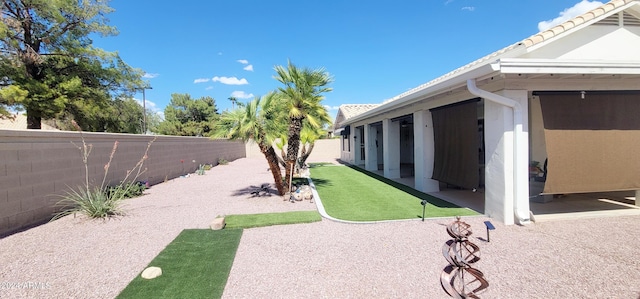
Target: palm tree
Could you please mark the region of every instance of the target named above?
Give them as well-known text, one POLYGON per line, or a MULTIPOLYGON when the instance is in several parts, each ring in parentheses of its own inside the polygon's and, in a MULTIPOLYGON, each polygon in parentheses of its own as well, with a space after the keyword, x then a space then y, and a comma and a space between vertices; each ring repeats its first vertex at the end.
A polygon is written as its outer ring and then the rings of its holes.
POLYGON ((287 149, 285 182, 290 182, 292 173, 297 159, 300 146, 300 135, 303 125, 304 120, 311 126, 316 128, 321 127, 324 123, 329 123, 331 119, 326 109, 321 102, 324 98, 322 94, 326 92, 330 92, 332 88, 326 86, 334 80, 323 68, 313 70, 306 68, 299 69, 289 61, 287 67, 279 66, 274 67, 276 74, 275 79, 285 85, 278 90, 283 94, 289 119, 288 136, 287 135, 288 143, 287 149))
POLYGON ((238 102, 237 98, 232 96, 233 97, 229 97, 228 100, 230 100, 232 104, 232 109, 235 109, 235 104, 239 103, 238 102))
POLYGON ((276 189, 280 195, 284 195, 288 189, 284 183, 278 161, 278 157, 272 145, 276 136, 277 136, 287 128, 282 121, 282 109, 278 109, 279 99, 277 93, 270 93, 265 96, 255 98, 246 105, 239 105, 238 109, 235 109, 229 112, 225 111, 220 117, 220 120, 215 129, 213 137, 225 138, 247 142, 251 141, 256 142, 260 150, 266 158, 274 179, 276 189))

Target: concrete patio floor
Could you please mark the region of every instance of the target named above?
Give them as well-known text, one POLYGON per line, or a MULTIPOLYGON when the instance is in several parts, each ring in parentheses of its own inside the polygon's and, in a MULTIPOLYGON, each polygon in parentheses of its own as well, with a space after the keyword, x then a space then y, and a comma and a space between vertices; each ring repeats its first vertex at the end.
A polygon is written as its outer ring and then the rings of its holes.
MULTIPOLYGON (((543 183, 531 181, 530 186, 530 209, 532 216, 532 221, 537 222, 575 219, 640 215, 640 206, 636 205, 635 191, 602 192, 594 193, 569 194, 555 197, 550 195, 546 197, 539 195, 542 191, 543 183)), ((429 192, 428 194, 447 201, 462 207, 466 207, 484 215, 484 189, 478 189, 477 191, 448 188, 443 185, 440 192, 429 192)), ((394 181, 413 188, 414 184, 414 177, 406 175, 394 180, 394 181)), ((377 171, 376 174, 383 175, 383 171, 377 171)))

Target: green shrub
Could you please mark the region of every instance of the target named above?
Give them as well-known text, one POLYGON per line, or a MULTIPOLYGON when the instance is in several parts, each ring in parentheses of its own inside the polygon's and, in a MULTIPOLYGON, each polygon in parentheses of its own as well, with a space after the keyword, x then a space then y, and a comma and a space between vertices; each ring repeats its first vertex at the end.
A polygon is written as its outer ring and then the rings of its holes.
POLYGON ((229 163, 226 159, 222 158, 219 158, 218 160, 218 164, 221 165, 227 165, 229 163))
POLYGON ((121 199, 132 198, 136 197, 141 196, 146 189, 146 185, 141 182, 129 182, 129 183, 112 186, 107 188, 107 193, 112 197, 121 199))
POLYGON ((199 175, 204 175, 205 173, 205 169, 203 165, 201 163, 196 171, 196 174, 199 175))
POLYGON ((117 192, 108 192, 107 190, 96 187, 88 189, 82 186, 68 191, 59 204, 66 206, 66 209, 58 213, 53 217, 52 221, 71 214, 81 213, 86 215, 91 218, 106 218, 123 214, 119 207, 119 205, 121 198, 113 197, 117 192))

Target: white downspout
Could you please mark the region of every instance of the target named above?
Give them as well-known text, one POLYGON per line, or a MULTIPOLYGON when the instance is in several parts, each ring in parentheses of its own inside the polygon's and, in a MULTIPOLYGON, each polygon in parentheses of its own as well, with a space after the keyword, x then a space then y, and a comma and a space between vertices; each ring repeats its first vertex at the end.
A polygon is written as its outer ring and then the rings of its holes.
POLYGON ((513 198, 514 208, 514 213, 519 224, 526 224, 530 222, 530 213, 528 209, 519 204, 520 200, 528 199, 528 195, 525 187, 522 182, 526 182, 526 180, 521 180, 522 173, 527 174, 527 169, 521 169, 528 163, 519 163, 520 155, 525 152, 524 143, 519 140, 523 133, 523 124, 522 107, 518 102, 512 99, 480 89, 477 87, 474 79, 467 79, 467 88, 472 94, 513 109, 513 128, 514 132, 513 139, 514 144, 513 165, 513 176, 515 181, 513 198))

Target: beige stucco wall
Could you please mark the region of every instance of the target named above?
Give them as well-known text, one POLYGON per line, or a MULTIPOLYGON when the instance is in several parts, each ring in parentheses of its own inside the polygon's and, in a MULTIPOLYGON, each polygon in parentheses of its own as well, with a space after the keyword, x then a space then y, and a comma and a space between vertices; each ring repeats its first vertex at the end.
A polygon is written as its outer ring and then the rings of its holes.
MULTIPOLYGON (((77 146, 83 146, 79 132, 30 131, 32 130, 0 130, 0 235, 12 231, 48 220, 56 210, 55 204, 60 200, 60 196, 71 187, 83 185, 85 172, 81 154, 77 146)), ((221 158, 230 161, 246 156, 244 143, 193 137, 158 136, 151 146, 144 166, 147 170, 136 180, 149 181, 151 185, 195 171, 200 164, 211 163, 215 165, 221 158)), ((100 184, 104 176, 104 170, 115 141, 118 141, 118 148, 110 165, 107 181, 113 184, 120 182, 142 157, 148 144, 155 136, 124 134, 94 133, 83 133, 86 144, 93 146, 88 160, 89 178, 92 183, 100 184)))
MULTIPOLYGON (((340 147, 341 145, 341 138, 333 138, 331 139, 324 139, 316 140, 314 147, 306 163, 327 162, 335 162, 339 160, 341 151, 340 147)), ((258 146, 253 142, 248 142, 246 145, 246 154, 248 158, 264 158, 264 155, 260 151, 258 146)), ((274 146, 278 155, 280 154, 280 150, 274 146)))

